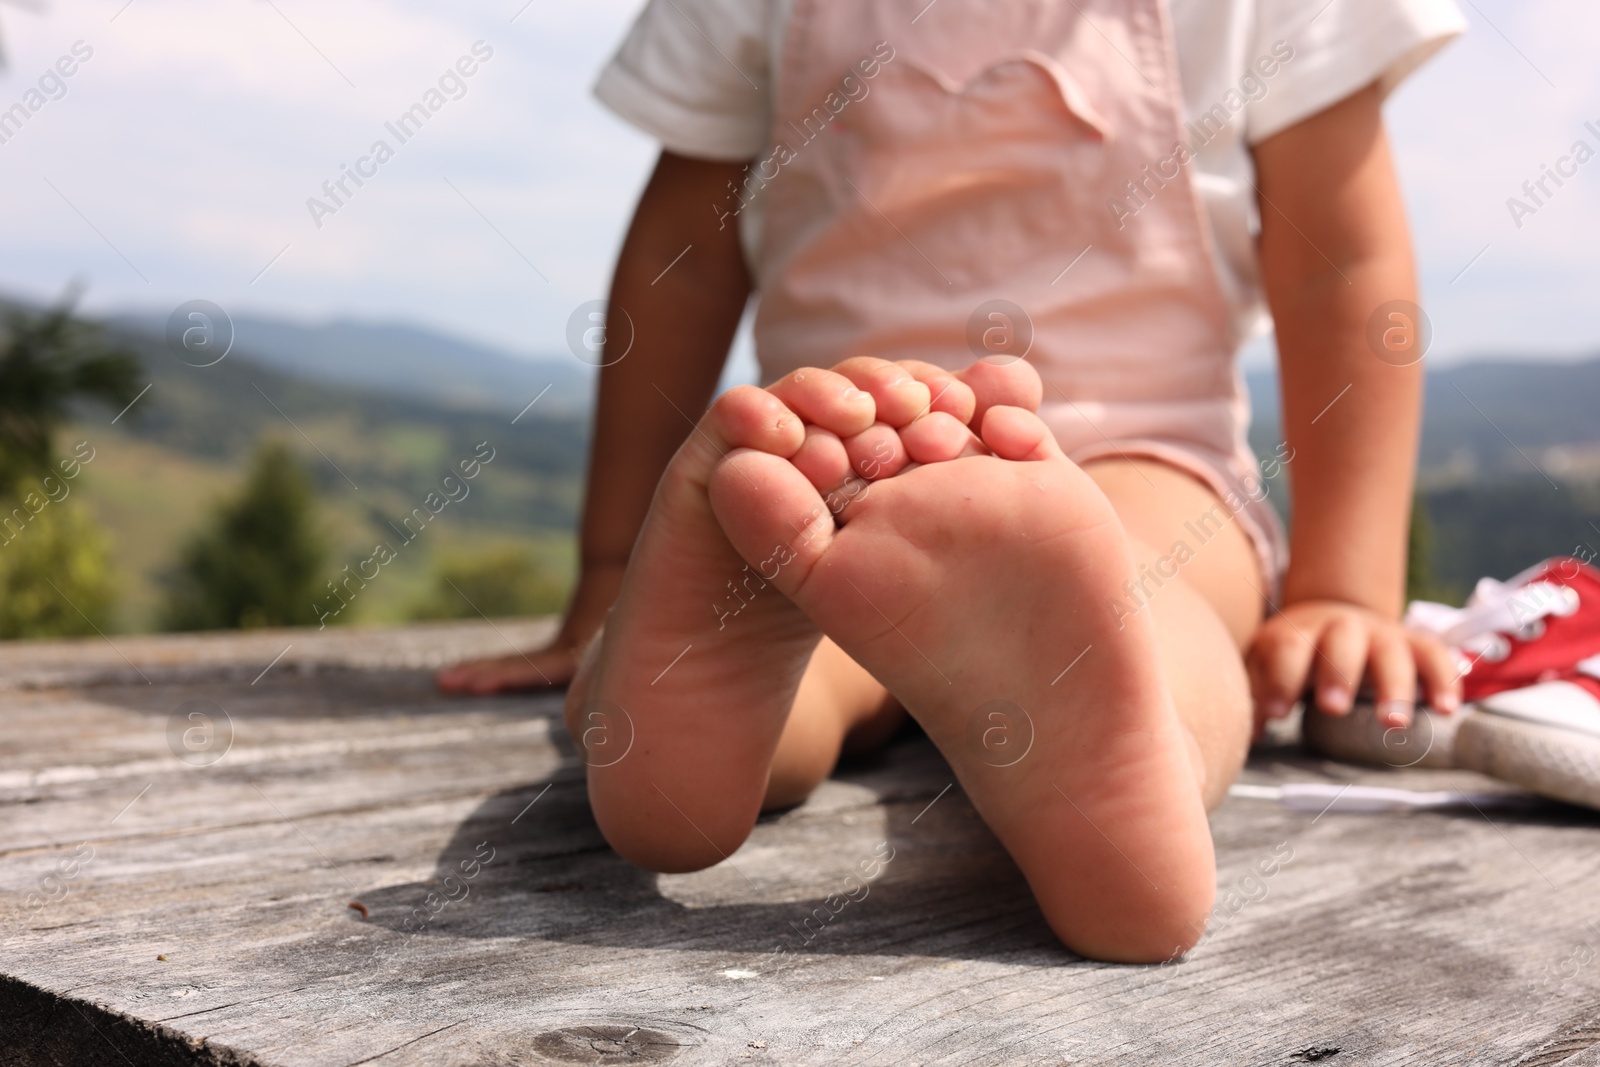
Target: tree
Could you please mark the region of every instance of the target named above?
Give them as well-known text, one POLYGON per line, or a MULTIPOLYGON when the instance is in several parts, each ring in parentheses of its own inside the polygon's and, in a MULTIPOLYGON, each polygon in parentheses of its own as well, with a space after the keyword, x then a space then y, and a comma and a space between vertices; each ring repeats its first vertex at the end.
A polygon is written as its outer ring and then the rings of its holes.
POLYGON ((1457 602, 1461 599, 1458 591, 1448 584, 1439 581, 1435 573, 1434 562, 1436 538, 1435 529, 1425 498, 1420 492, 1414 497, 1408 534, 1406 590, 1407 600, 1423 600, 1457 602))
POLYGON ((0 548, 0 639, 89 636, 106 627, 114 602, 114 586, 105 535, 84 510, 74 502, 49 503, 0 548))
POLYGON ((492 617, 553 614, 562 610, 566 600, 566 589, 542 568, 534 553, 525 545, 514 542, 500 542, 474 552, 447 556, 436 566, 433 587, 428 597, 412 608, 411 617, 417 619, 479 618, 479 613, 492 617))
POLYGON ((107 625, 115 593, 105 538, 87 512, 66 501, 67 481, 76 476, 76 459, 55 465, 55 435, 80 398, 121 406, 133 400, 140 361, 129 352, 106 343, 97 326, 73 317, 76 294, 71 292, 54 308, 40 313, 10 305, 0 310, 0 474, 0 614, 0 638, 88 635, 107 625))
POLYGON ((3 310, 4 327, 0 335, 0 498, 13 498, 26 479, 47 474, 52 467, 55 431, 69 418, 73 404, 81 398, 97 400, 118 408, 135 398, 140 362, 130 351, 106 343, 98 326, 73 317, 76 294, 71 292, 54 308, 40 313, 10 306, 3 310))
POLYGON ((185 546, 170 592, 165 621, 170 630, 241 628, 310 624, 318 621, 313 606, 319 592, 319 576, 327 556, 326 544, 317 529, 315 495, 309 475, 284 443, 268 442, 257 449, 247 481, 238 495, 218 507, 210 524, 185 546))

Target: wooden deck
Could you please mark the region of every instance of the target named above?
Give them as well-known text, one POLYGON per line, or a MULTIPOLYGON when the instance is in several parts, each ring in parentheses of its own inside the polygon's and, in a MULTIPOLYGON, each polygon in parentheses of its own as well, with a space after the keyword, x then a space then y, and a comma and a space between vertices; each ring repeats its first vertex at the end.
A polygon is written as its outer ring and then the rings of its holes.
MULTIPOLYGON (((1214 815, 1222 893, 1211 933, 1181 964, 1122 968, 1078 960, 1054 942, 1015 872, 924 740, 900 741, 881 760, 846 768, 801 808, 764 821, 731 861, 697 875, 658 877, 631 869, 606 848, 587 813, 581 766, 559 722, 559 698, 444 699, 431 688, 428 667, 539 635, 539 623, 370 631, 96 641, 0 647, 0 1065, 212 1064, 500 1066, 553 1063, 996 1064, 1600 1064, 1600 815, 1554 805, 1400 814, 1316 813, 1260 798, 1232 799, 1214 815), (864 894, 851 876, 889 854, 864 894)), ((1257 751, 1244 782, 1360 782, 1420 789, 1495 787, 1456 772, 1370 771, 1324 763, 1280 743, 1257 751)))

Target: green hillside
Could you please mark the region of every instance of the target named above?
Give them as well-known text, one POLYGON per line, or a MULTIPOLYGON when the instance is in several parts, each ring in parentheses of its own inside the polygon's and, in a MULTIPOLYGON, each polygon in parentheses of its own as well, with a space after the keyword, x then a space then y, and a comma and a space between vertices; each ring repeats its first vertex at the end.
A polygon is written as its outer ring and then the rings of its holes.
POLYGON ((1600 558, 1600 483, 1557 480, 1555 487, 1535 475, 1441 486, 1425 490, 1423 497, 1434 529, 1433 570, 1435 577, 1460 597, 1466 595, 1479 577, 1488 576, 1504 579, 1551 555, 1572 555, 1590 562, 1600 558))
MULTIPOLYGON (((158 625, 164 576, 219 500, 237 490, 252 451, 267 438, 287 441, 315 477, 325 537, 334 548, 328 578, 367 556, 380 541, 399 548, 396 560, 365 588, 339 622, 406 619, 426 600, 441 562, 498 558, 511 543, 531 547, 541 568, 561 584, 571 581, 588 420, 572 412, 583 375, 558 364, 526 363, 514 397, 498 361, 442 347, 435 367, 409 348, 388 376, 376 361, 385 334, 362 335, 363 355, 355 371, 336 369, 338 335, 292 357, 285 348, 301 334, 257 330, 277 344, 267 365, 241 344, 215 367, 194 368, 172 356, 163 339, 126 317, 107 326, 110 337, 139 353, 150 389, 112 426, 112 411, 84 410, 65 441, 87 440, 97 452, 74 491, 108 530, 121 594, 115 629, 144 630, 158 625), (495 457, 454 501, 410 541, 401 536, 405 518, 480 448, 495 457), (511 419, 547 383, 565 404, 539 404, 511 419), (467 396, 504 395, 497 410, 461 406, 467 396), (454 374, 462 379, 459 391, 437 386, 454 374)), ((1430 373, 1420 482, 1434 530, 1433 573, 1439 584, 1463 595, 1482 574, 1506 576, 1545 556, 1600 544, 1600 359, 1582 363, 1486 362, 1430 373)), ((1270 374, 1250 376, 1257 417, 1251 439, 1266 453, 1278 439, 1276 383, 1270 374)))
POLYGON ((565 582, 574 568, 571 535, 579 505, 585 440, 583 419, 533 408, 512 424, 511 416, 453 410, 395 394, 307 381, 262 367, 237 351, 213 367, 193 368, 170 355, 161 339, 115 327, 110 336, 139 353, 150 388, 115 425, 103 410, 84 411, 65 440, 90 442, 96 453, 76 491, 111 533, 113 560, 122 583, 117 630, 149 630, 157 621, 163 574, 221 497, 237 488, 252 450, 266 438, 286 441, 314 474, 326 533, 335 550, 329 580, 384 541, 396 548, 398 558, 367 586, 340 622, 402 619, 425 592, 434 563, 513 539, 533 546, 546 569, 565 582), (406 520, 432 493, 457 497, 427 523, 406 520), (473 480, 461 479, 458 463, 493 455, 473 480))

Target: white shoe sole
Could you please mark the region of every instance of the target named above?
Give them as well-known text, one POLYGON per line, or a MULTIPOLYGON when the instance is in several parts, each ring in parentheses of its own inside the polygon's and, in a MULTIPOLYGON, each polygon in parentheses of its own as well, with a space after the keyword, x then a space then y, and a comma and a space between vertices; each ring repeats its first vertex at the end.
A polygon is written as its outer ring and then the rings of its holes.
POLYGON ((1325 757, 1362 764, 1398 768, 1465 769, 1482 773, 1546 797, 1600 810, 1600 736, 1536 723, 1469 706, 1457 715, 1443 716, 1420 709, 1413 724, 1406 728, 1385 728, 1378 723, 1372 704, 1359 704, 1346 716, 1332 716, 1310 709, 1302 717, 1302 737, 1309 748, 1325 757))
POLYGON ((1372 703, 1358 703, 1347 715, 1335 716, 1307 707, 1302 716, 1301 731, 1306 745, 1319 754, 1342 761, 1401 769, 1414 767, 1450 770, 1457 766, 1454 754, 1456 737, 1465 715, 1442 716, 1420 709, 1412 725, 1405 728, 1386 728, 1377 721, 1372 703))
POLYGON ((1455 765, 1507 781, 1544 796, 1600 810, 1600 739, 1588 734, 1552 727, 1479 710, 1465 718, 1455 736, 1453 749, 1455 765))

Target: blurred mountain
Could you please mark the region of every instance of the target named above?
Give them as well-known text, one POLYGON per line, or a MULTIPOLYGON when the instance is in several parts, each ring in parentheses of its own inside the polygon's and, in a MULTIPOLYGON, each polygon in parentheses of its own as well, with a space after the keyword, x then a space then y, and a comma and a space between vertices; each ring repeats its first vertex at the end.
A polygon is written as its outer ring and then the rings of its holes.
MULTIPOLYGON (((1521 476, 1600 481, 1600 356, 1575 363, 1490 358, 1431 371, 1427 376, 1424 431, 1420 455, 1420 481, 1429 486, 1521 476)), ((1259 453, 1269 454, 1281 437, 1278 385, 1276 372, 1259 372, 1246 375, 1254 409, 1251 443, 1259 453)))
MULTIPOLYGON (((564 584, 572 569, 572 533, 578 512, 587 444, 587 413, 550 403, 556 386, 529 409, 527 405, 551 380, 532 362, 529 383, 496 404, 446 403, 403 389, 364 386, 291 371, 250 349, 247 335, 216 365, 197 368, 176 358, 165 344, 164 324, 123 319, 104 323, 108 337, 139 354, 146 392, 122 415, 93 406, 80 410, 67 440, 86 440, 97 453, 83 480, 84 497, 111 535, 113 562, 124 588, 118 629, 148 629, 156 617, 164 579, 180 547, 221 497, 234 490, 257 443, 267 438, 283 439, 312 471, 334 559, 332 569, 366 558, 381 541, 399 548, 401 558, 364 591, 351 616, 359 621, 396 621, 428 590, 434 561, 513 540, 535 552, 554 579, 564 584), (405 521, 421 507, 439 514, 419 537, 407 538, 405 521), (470 482, 462 478, 460 464, 493 455, 470 482), (442 496, 465 496, 441 505, 442 496)), ((453 365, 481 397, 492 378, 469 379, 462 368, 496 369, 495 361, 460 358, 453 365)))
POLYGON ((514 406, 503 402, 496 409, 450 407, 403 392, 329 383, 276 367, 240 342, 219 364, 196 368, 174 358, 159 335, 113 322, 106 325, 108 338, 128 346, 142 358, 150 390, 119 424, 128 435, 203 459, 242 462, 264 435, 285 436, 313 454, 320 485, 333 492, 368 487, 415 496, 428 490, 480 441, 488 441, 503 458, 500 468, 561 488, 560 501, 524 501, 524 508, 507 505, 505 520, 550 527, 569 527, 575 518, 570 494, 584 466, 586 415, 545 405, 548 395, 519 417, 519 410, 538 393, 538 387, 514 406))
MULTIPOLYGON (((569 413, 587 412, 594 388, 595 370, 567 353, 549 353, 526 357, 427 328, 398 322, 366 322, 347 318, 313 324, 282 318, 242 315, 232 317, 235 335, 234 352, 246 354, 253 362, 312 381, 354 386, 426 400, 433 405, 499 411, 506 408, 508 418, 548 388, 539 402, 541 407, 569 413)), ((166 329, 166 316, 156 313, 113 315, 106 323, 161 337, 166 329)))
MULTIPOLYGON (((1431 572, 1436 587, 1459 602, 1482 576, 1507 578, 1539 560, 1556 555, 1600 558, 1600 358, 1574 362, 1501 359, 1484 360, 1430 371, 1426 383, 1424 431, 1420 452, 1419 491, 1432 528, 1431 572)), ((1281 438, 1278 380, 1274 371, 1247 375, 1255 413, 1250 442, 1259 454, 1270 454, 1281 438)), ((1272 499, 1282 507, 1288 494, 1278 491, 1272 499)))
MULTIPOLYGON (((197 369, 176 358, 164 343, 165 320, 151 315, 109 319, 107 331, 142 355, 149 391, 114 425, 111 412, 84 410, 78 431, 99 450, 84 494, 111 532, 118 570, 127 576, 125 629, 149 625, 164 568, 216 498, 233 487, 251 451, 264 436, 286 439, 314 472, 340 560, 361 558, 483 441, 497 458, 473 484, 471 499, 456 505, 363 600, 359 619, 400 618, 408 600, 425 594, 434 553, 468 553, 509 539, 536 547, 557 574, 572 574, 572 537, 581 499, 594 371, 572 358, 524 359, 455 337, 401 324, 342 321, 316 326, 269 318, 240 318, 233 350, 217 365, 197 369)), ((1544 556, 1600 548, 1600 358, 1574 363, 1495 359, 1434 370, 1429 374, 1420 484, 1435 530, 1434 570, 1441 584, 1464 593, 1481 574, 1507 576, 1544 556)), ((1250 438, 1259 452, 1269 455, 1281 439, 1276 375, 1260 371, 1247 376, 1257 414, 1250 438)), ((1281 507, 1288 497, 1280 486, 1271 497, 1281 507)))
MULTIPOLYGON (((340 319, 318 325, 260 315, 234 317, 236 339, 227 363, 240 358, 303 381, 355 387, 357 391, 392 395, 406 410, 505 412, 508 419, 538 395, 537 412, 586 418, 593 398, 595 370, 566 353, 526 357, 409 323, 340 319)), ((1422 481, 1429 485, 1488 477, 1547 474, 1600 480, 1600 356, 1577 363, 1490 357, 1429 372, 1426 394, 1426 416, 1420 460, 1422 481)), ((1258 452, 1270 453, 1281 438, 1276 371, 1264 370, 1245 375, 1255 411, 1251 439, 1258 452)), ((114 316, 107 323, 160 339, 167 319, 155 313, 114 316)), ((161 358, 180 366, 162 349, 161 358)))

